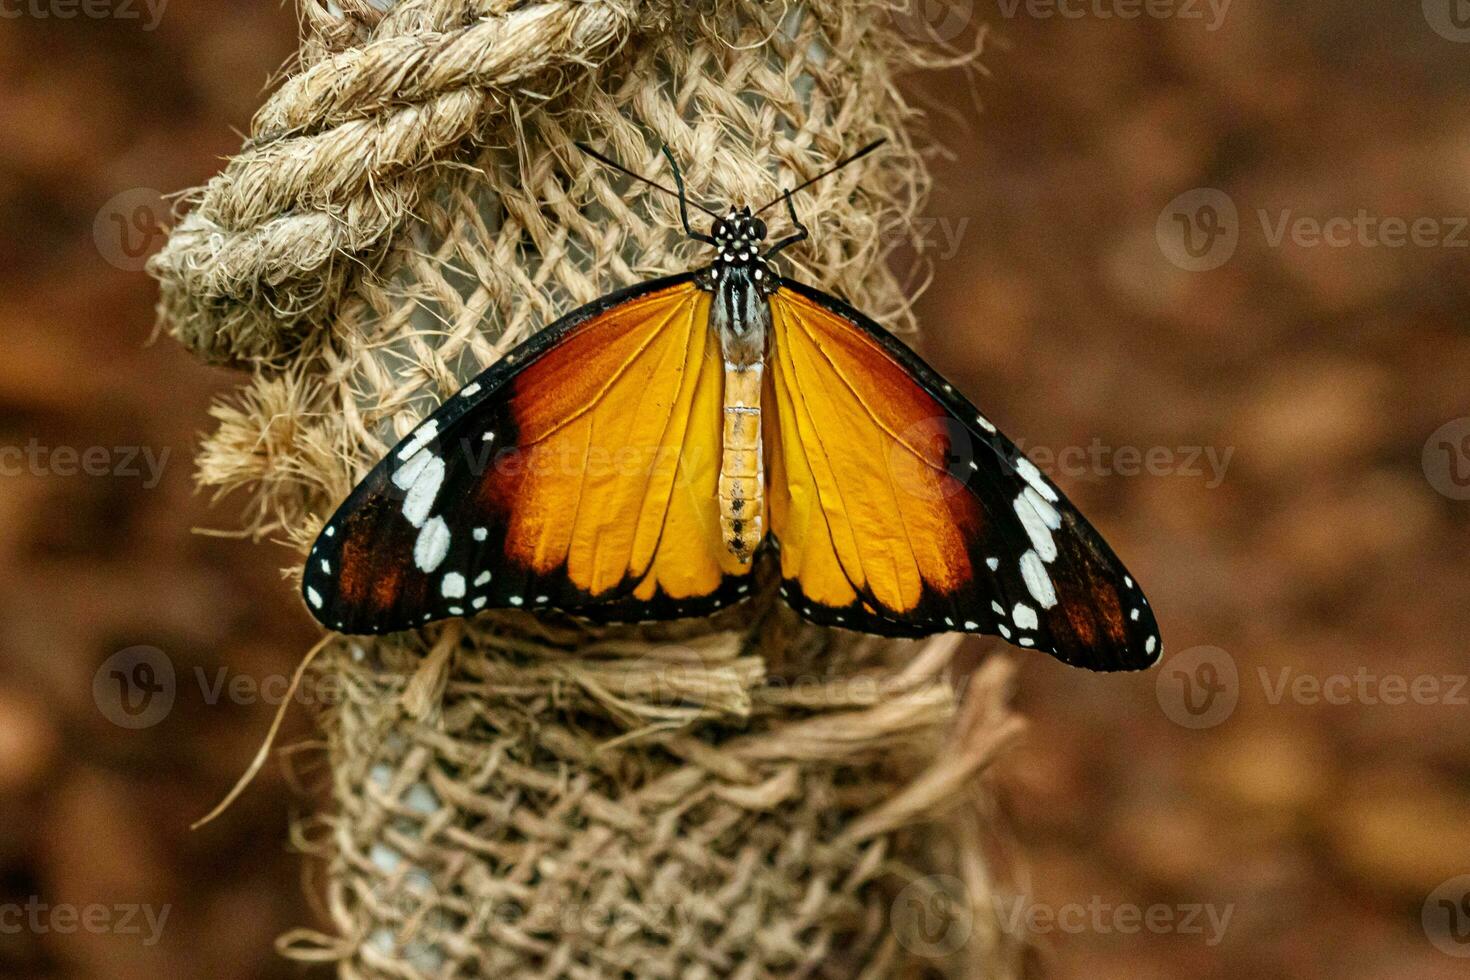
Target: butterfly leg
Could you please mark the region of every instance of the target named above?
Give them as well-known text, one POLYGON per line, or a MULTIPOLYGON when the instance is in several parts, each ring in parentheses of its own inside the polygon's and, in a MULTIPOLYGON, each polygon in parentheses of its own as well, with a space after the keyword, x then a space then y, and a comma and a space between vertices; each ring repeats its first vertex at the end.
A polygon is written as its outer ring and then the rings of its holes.
POLYGON ((796 229, 797 233, 777 242, 764 254, 763 258, 769 258, 789 247, 807 239, 810 234, 809 230, 800 220, 795 210, 791 191, 787 191, 783 196, 786 203, 791 220, 796 229))

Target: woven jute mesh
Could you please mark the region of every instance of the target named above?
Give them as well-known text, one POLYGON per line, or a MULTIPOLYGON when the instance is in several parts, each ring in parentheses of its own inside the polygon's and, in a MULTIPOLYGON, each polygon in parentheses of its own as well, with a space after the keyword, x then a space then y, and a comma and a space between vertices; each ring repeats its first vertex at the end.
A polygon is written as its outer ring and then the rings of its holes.
MULTIPOLYGON (((884 259, 925 192, 925 169, 913 135, 920 121, 894 84, 898 73, 968 57, 895 28, 904 13, 879 2, 506 2, 502 0, 309 0, 302 9, 302 55, 256 118, 244 149, 189 204, 152 268, 162 285, 161 320, 203 358, 249 367, 249 382, 219 404, 199 462, 202 485, 249 500, 247 531, 306 549, 335 504, 394 441, 465 381, 562 313, 611 289, 697 263, 670 200, 592 163, 571 142, 593 142, 637 170, 668 180, 660 143, 683 163, 692 195, 704 202, 759 203, 879 135, 890 144, 801 196, 812 239, 789 253, 794 274, 846 298, 901 333, 912 332, 906 297, 884 259)), ((321 717, 331 771, 331 809, 300 827, 301 846, 326 862, 328 929, 282 936, 286 956, 337 963, 342 977, 534 977, 1015 976, 1020 947, 997 913, 992 811, 977 777, 1021 727, 1006 706, 1009 671, 1003 660, 956 662, 957 640, 887 641, 803 626, 764 589, 763 597, 708 621, 600 630, 563 618, 504 613, 383 639, 332 638, 312 666, 312 681, 335 694, 321 717)))

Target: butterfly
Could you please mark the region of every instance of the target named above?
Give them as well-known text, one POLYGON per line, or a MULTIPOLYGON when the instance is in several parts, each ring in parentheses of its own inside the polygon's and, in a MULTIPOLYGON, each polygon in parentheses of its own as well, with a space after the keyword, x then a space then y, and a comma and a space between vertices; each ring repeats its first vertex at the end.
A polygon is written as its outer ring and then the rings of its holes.
POLYGON ((784 602, 811 623, 889 636, 919 636, 948 631, 990 634, 1095 670, 1142 669, 1162 653, 1156 619, 1139 587, 1095 529, 984 415, 897 338, 840 299, 779 274, 772 260, 810 235, 796 213, 792 195, 881 145, 879 140, 765 205, 719 211, 690 200, 674 156, 664 147, 677 191, 578 143, 594 159, 678 199, 683 230, 715 253, 706 267, 620 289, 563 316, 469 382, 392 448, 325 523, 307 559, 301 588, 308 608, 323 625, 347 634, 380 634, 491 609, 558 609, 599 623, 702 617, 755 595, 755 567, 774 562, 784 602), (762 213, 784 200, 794 231, 769 246, 762 213), (712 217, 708 234, 690 226, 690 204, 712 217))

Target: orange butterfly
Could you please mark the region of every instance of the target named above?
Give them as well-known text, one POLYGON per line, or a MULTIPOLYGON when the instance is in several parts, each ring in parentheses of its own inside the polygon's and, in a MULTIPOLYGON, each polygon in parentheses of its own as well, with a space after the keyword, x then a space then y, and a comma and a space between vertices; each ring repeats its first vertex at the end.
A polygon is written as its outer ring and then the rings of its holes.
POLYGON ((584 146, 590 156, 678 198, 685 232, 716 251, 711 265, 617 291, 566 315, 471 381, 390 451, 325 524, 304 568, 303 596, 316 619, 343 633, 383 633, 490 608, 556 608, 606 623, 701 616, 750 597, 755 563, 777 560, 786 603, 813 623, 888 635, 917 636, 950 630, 991 634, 1093 670, 1139 669, 1161 655, 1156 620, 1137 585, 1091 525, 989 421, 900 341, 841 300, 777 274, 770 260, 809 235, 791 203, 793 194, 879 146, 874 143, 752 213, 749 207, 715 213, 709 235, 692 230, 683 178, 666 147, 677 191, 642 177, 584 146), (784 200, 796 232, 766 248, 762 211, 784 200))

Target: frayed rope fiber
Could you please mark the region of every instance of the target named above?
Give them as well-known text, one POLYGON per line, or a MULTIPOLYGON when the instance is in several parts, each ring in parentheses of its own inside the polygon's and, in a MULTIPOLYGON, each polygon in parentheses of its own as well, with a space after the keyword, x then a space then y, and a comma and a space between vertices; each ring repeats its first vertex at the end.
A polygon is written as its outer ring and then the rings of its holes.
MULTIPOLYGON (((1021 945, 998 914, 992 807, 976 776, 1018 736, 1005 660, 957 660, 957 637, 905 643, 804 626, 778 602, 754 602, 708 621, 596 630, 568 619, 501 613, 390 638, 328 638, 305 673, 320 688, 332 805, 297 828, 300 847, 325 865, 327 925, 281 936, 281 952, 299 961, 334 962, 342 977, 1016 977, 1021 945)), ((684 163, 691 193, 705 203, 758 203, 878 136, 890 145, 803 194, 798 204, 814 238, 790 251, 792 274, 848 299, 900 333, 912 333, 907 298, 884 259, 925 193, 927 176, 910 131, 919 120, 893 83, 897 73, 965 58, 904 34, 886 2, 430 0, 303 0, 300 62, 258 114, 243 151, 194 197, 151 269, 161 282, 161 322, 201 357, 254 369, 240 391, 219 401, 198 463, 201 486, 246 495, 248 533, 282 539, 304 552, 329 512, 380 455, 440 401, 547 322, 611 289, 697 263, 670 201, 591 163, 572 146, 583 139, 655 178, 666 178, 660 143, 684 163)))

